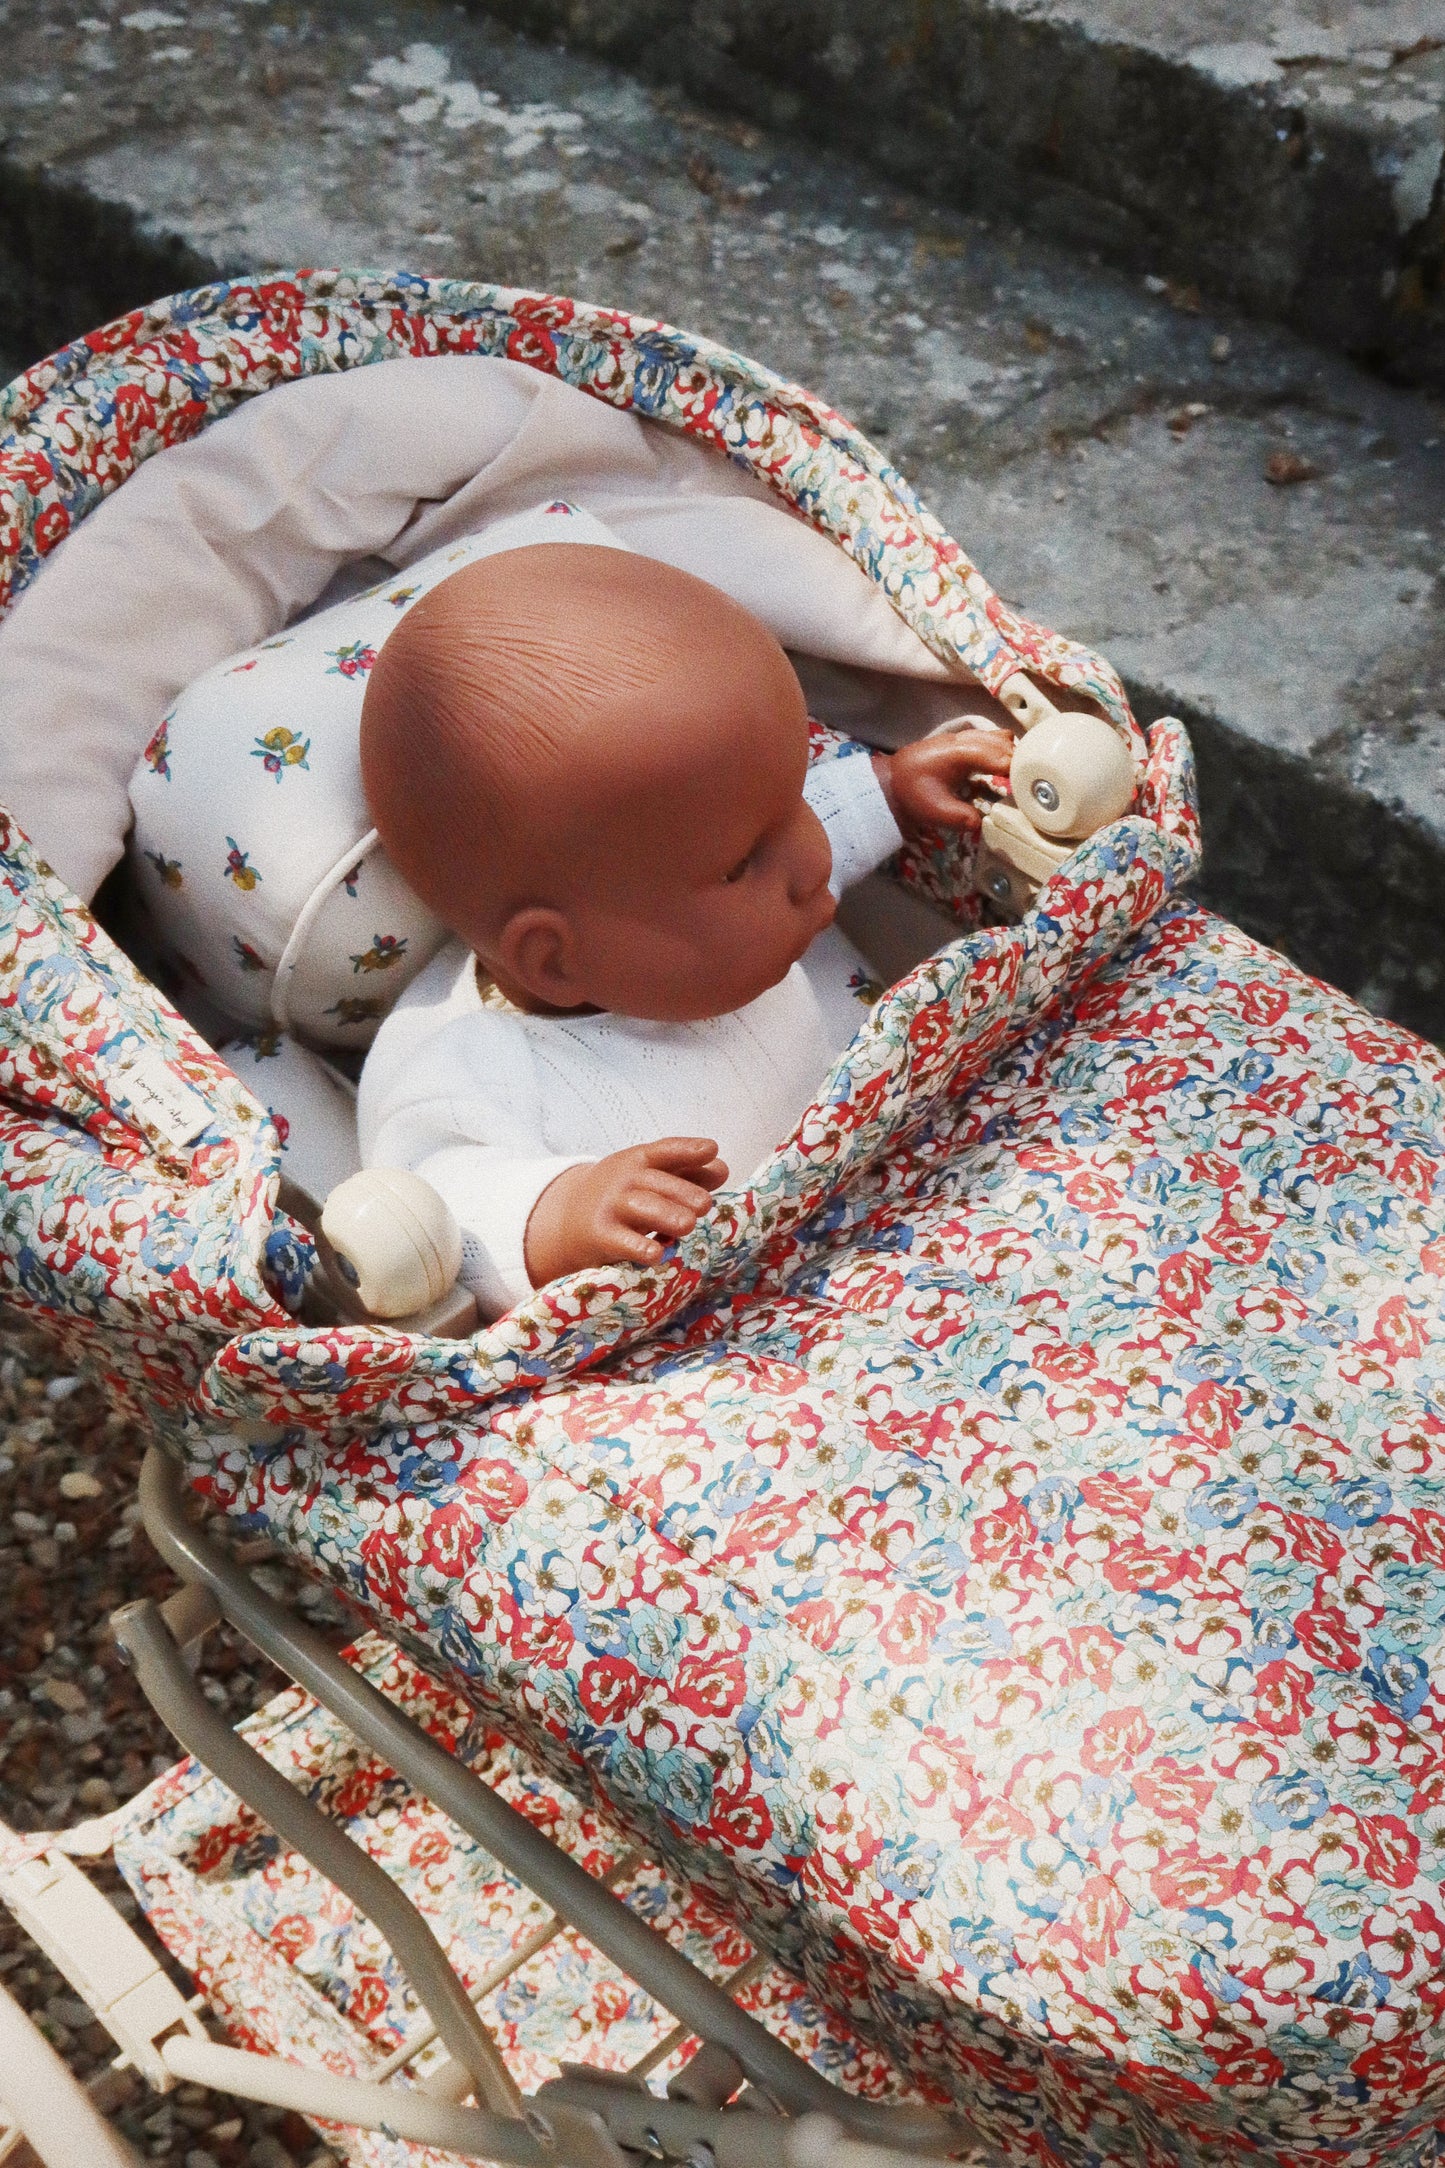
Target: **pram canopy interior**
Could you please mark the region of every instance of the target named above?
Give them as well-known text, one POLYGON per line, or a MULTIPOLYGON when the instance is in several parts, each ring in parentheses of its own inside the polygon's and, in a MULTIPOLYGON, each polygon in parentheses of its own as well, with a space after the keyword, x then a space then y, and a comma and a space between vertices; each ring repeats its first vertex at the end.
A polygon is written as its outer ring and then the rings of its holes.
MULTIPOLYGON (((1440 1059, 1177 896, 1195 848, 1186 747, 1160 727, 1134 815, 1074 854, 1020 928, 969 933, 886 996, 788 1147, 659 1271, 565 1282, 467 1344, 294 1327, 273 1295, 288 1235, 274 1220, 275 1140, 251 1099, 7 830, 0 1147, 8 1193, 0 1285, 156 1414, 210 1496, 342 1582, 424 1664, 443 1669, 575 1791, 589 1790, 905 2065, 951 2087, 1010 2159, 1432 2159, 1442 2100, 1445 1520, 1439 1495, 1445 1392, 1445 1107, 1440 1059)), ((10 390, 0 451, 0 552, 16 578, 140 456, 266 382, 405 352, 504 351, 741 456, 862 564, 933 653, 993 684, 1019 665, 1089 692, 1130 727, 1105 667, 1007 613, 878 455, 826 409, 733 356, 606 312, 485 290, 330 277, 205 290, 81 343, 10 390)))

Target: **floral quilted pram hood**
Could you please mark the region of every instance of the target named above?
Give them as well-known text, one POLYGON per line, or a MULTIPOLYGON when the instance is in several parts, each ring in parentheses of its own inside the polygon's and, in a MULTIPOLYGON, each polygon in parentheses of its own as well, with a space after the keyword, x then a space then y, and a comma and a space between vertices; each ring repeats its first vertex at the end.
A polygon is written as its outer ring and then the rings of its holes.
MULTIPOLYGON (((941 1095, 962 1088, 999 1048, 1113 951, 1192 867, 1197 846, 1187 745, 1176 728, 1157 732, 1136 814, 1079 854, 1022 930, 979 931, 965 861, 914 854, 903 875, 959 917, 963 938, 882 1002, 787 1144, 743 1197, 733 1197, 657 1271, 592 1274, 546 1291, 464 1349, 388 1331, 298 1332, 289 1313, 311 1264, 307 1236, 275 1211, 277 1143, 263 1112, 6 825, 1 1072, 8 1221, 0 1284, 13 1302, 39 1311, 93 1365, 100 1326, 111 1387, 134 1406, 233 1419, 297 1420, 347 1436, 360 1424, 443 1418, 596 1360, 685 1308, 703 1286, 781 1272, 818 1209, 941 1095)), ((861 565, 933 650, 994 689, 1019 668, 1096 698, 1144 757, 1119 680, 1096 655, 1009 612, 882 456, 835 412, 754 364, 669 328, 565 300, 440 281, 352 278, 326 273, 209 287, 134 313, 35 367, 0 398, 0 604, 25 586, 85 512, 141 462, 256 394, 299 375, 424 354, 501 353, 708 443, 757 472, 861 565)))
MULTIPOLYGON (((7 829, 0 945, 0 1154, 6 1189, 0 1292, 106 1371, 119 1398, 172 1424, 196 1483, 328 1574, 548 1769, 713 1896, 899 2064, 962 2100, 997 2156, 1018 2163, 1434 2163, 1445 2109, 1445 1063, 1179 896, 1197 851, 1188 746, 1169 724, 1152 732, 1133 814, 1074 853, 1017 928, 974 924, 885 997, 786 1146, 655 1272, 578 1275, 466 1342, 298 1328, 285 1307, 296 1236, 274 1213, 276 1141, 259 1108, 7 829)), ((753 466, 867 569, 923 638, 994 688, 1016 667, 1087 691, 1133 736, 1118 683, 1098 660, 1011 615, 873 449, 808 395, 695 340, 561 300, 331 274, 209 289, 136 316, 42 365, 6 394, 0 460, 0 576, 18 580, 136 460, 287 375, 435 351, 505 352, 698 436, 753 466)), ((962 893, 961 867, 919 857, 907 876, 944 901, 962 893)))

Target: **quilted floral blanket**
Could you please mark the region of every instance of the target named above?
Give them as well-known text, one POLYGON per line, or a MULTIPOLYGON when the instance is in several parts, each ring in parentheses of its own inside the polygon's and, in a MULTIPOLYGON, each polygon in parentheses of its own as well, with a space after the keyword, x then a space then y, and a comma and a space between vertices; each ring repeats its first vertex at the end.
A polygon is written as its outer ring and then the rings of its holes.
MULTIPOLYGON (((959 2097, 1003 2159, 1020 2162, 1425 2162, 1445 2114, 1445 1578, 1445 1068, 1433 1050, 1370 1017, 1180 896, 1197 850, 1187 745, 1158 725, 1133 813, 1067 860, 1018 928, 969 927, 882 1000, 790 1141, 656 1270, 576 1276, 464 1343, 298 1327, 285 1306, 306 1261, 274 1209, 275 1139, 259 1109, 7 828, 0 840, 0 1286, 170 1432, 201 1487, 331 1576, 549 1773, 687 1879, 904 2070, 959 2097)), ((752 460, 877 577, 918 630, 991 684, 1019 666, 1084 689, 1133 730, 1106 666, 1014 619, 869 446, 804 394, 696 341, 571 303, 328 275, 184 296, 42 366, 6 395, 13 436, 0 443, 0 554, 14 579, 138 457, 283 374, 486 341, 752 460)), ((911 877, 957 895, 960 868, 920 860, 911 877)))

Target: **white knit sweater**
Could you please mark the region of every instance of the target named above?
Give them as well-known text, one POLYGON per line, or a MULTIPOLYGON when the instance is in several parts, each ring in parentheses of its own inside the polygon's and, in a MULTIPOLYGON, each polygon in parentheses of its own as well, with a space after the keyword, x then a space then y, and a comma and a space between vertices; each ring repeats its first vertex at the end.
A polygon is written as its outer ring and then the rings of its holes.
MULTIPOLYGON (((532 1016, 479 989, 474 957, 458 942, 443 950, 406 990, 379 1030, 363 1071, 357 1108, 363 1164, 405 1167, 427 1178, 448 1203, 464 1232, 463 1280, 489 1315, 499 1314, 531 1291, 523 1253, 526 1224, 542 1190, 565 1168, 667 1134, 715 1137, 732 1185, 741 1185, 789 1132, 860 1023, 871 995, 865 962, 836 928, 828 928, 780 983, 738 1012, 688 1023, 652 1023, 609 1014, 572 1017, 532 1016)), ((835 895, 890 856, 902 840, 862 748, 810 769, 804 793, 830 837, 835 895)))

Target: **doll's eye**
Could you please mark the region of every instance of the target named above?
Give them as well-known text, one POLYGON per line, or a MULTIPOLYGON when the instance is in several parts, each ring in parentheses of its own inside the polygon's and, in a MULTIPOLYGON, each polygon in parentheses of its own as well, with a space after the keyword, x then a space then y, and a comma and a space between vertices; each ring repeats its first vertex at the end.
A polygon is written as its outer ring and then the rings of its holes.
POLYGON ((751 852, 741 860, 724 876, 725 885, 733 885, 742 879, 750 868, 753 854, 751 852))

